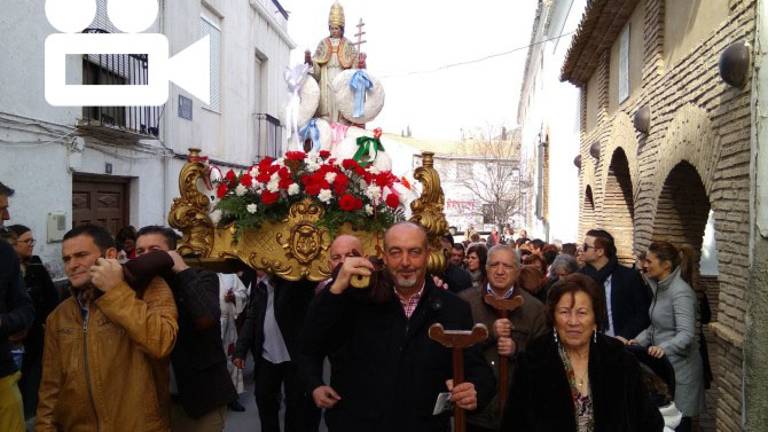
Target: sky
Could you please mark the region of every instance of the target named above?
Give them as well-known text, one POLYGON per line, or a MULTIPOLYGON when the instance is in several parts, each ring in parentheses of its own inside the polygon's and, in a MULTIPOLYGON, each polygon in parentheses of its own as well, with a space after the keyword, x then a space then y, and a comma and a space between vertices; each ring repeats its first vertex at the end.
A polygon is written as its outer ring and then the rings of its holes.
MULTIPOLYGON (((468 129, 490 125, 514 126, 527 53, 525 48, 512 53, 487 60, 428 73, 416 73, 528 46, 537 0, 475 0, 471 1, 435 0, 339 0, 345 10, 346 22, 345 36, 354 42, 360 17, 365 22, 366 40, 363 50, 367 55, 368 72, 382 81, 386 94, 385 106, 377 118, 367 125, 369 129, 381 126, 386 132, 398 133, 409 125, 415 139, 458 139, 461 128, 468 129)), ((327 21, 332 0, 279 0, 289 12, 288 33, 298 46, 291 54, 291 65, 302 63, 305 49, 313 52, 321 39, 328 36, 327 21)))

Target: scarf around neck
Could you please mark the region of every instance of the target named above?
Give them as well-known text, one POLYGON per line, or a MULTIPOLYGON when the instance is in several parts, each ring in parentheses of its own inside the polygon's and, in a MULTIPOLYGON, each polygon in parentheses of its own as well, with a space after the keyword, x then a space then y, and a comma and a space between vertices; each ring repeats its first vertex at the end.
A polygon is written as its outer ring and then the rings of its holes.
POLYGON ((598 270, 590 264, 586 265, 583 270, 583 273, 591 277, 595 280, 602 286, 608 278, 614 271, 619 261, 615 258, 609 260, 607 264, 599 270, 598 270))

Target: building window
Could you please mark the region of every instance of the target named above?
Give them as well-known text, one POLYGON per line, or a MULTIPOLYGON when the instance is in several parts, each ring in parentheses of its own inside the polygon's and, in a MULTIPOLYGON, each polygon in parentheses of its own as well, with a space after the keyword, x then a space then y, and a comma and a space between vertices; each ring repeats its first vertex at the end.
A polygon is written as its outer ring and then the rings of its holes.
POLYGON ((211 18, 201 16, 201 36, 210 35, 210 104, 205 107, 218 112, 221 110, 221 88, 220 84, 221 76, 221 29, 215 24, 211 18))
POLYGON ((472 162, 457 162, 457 176, 459 180, 464 180, 468 179, 472 177, 472 162))
POLYGON ((256 155, 255 159, 259 160, 265 157, 277 158, 282 152, 282 126, 279 119, 268 114, 264 113, 255 114, 257 140, 256 147, 256 155))
POLYGON ((625 101, 629 96, 629 53, 630 31, 630 26, 628 23, 620 35, 619 58, 618 81, 619 90, 618 95, 618 102, 621 103, 625 101))

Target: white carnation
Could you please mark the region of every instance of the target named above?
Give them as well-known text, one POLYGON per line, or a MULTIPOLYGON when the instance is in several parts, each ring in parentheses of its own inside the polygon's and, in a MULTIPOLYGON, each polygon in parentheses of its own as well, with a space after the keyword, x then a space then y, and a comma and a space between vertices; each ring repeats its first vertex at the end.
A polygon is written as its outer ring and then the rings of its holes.
POLYGON ((325 176, 325 180, 330 184, 332 184, 337 176, 338 175, 334 172, 327 172, 325 176))
POLYGON ((320 164, 313 160, 309 160, 306 164, 306 170, 309 172, 314 172, 320 169, 320 164))
POLYGON ((365 207, 365 212, 369 215, 373 215, 374 209, 370 204, 366 204, 365 207))
POLYGON ((374 184, 372 184, 366 188, 365 193, 366 195, 371 201, 376 202, 381 198, 382 192, 381 188, 378 186, 374 184))
POLYGON ((279 179, 273 177, 267 185, 267 190, 268 190, 273 193, 276 193, 279 189, 279 179))
POLYGON ((255 204, 250 204, 246 206, 246 209, 249 213, 254 214, 257 212, 257 205, 255 204))
POLYGON ((327 189, 321 189, 320 193, 318 195, 318 199, 322 202, 327 204, 331 201, 332 197, 332 193, 331 190, 327 189))
POLYGON ((298 194, 300 192, 300 188, 298 184, 297 183, 293 183, 288 187, 287 191, 289 196, 293 196, 298 194))
POLYGON ((242 197, 247 191, 248 190, 247 187, 239 183, 235 189, 235 193, 238 197, 242 197))

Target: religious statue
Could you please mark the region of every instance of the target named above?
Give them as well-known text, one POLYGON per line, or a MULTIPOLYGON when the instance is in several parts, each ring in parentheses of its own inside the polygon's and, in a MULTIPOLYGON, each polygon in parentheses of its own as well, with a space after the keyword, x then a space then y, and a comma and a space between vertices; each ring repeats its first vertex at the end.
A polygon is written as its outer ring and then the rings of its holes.
POLYGON ((323 118, 331 122, 338 122, 340 119, 334 95, 333 83, 334 79, 340 72, 358 66, 354 63, 359 61, 357 49, 354 44, 344 37, 345 23, 344 8, 336 1, 331 8, 328 21, 330 36, 322 40, 318 45, 314 54, 310 58, 309 51, 305 51, 305 62, 312 65, 312 74, 320 85, 320 102, 317 110, 316 117, 323 118))

